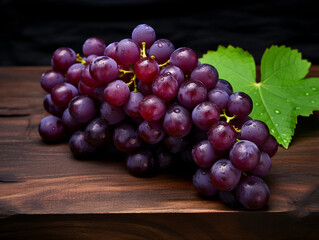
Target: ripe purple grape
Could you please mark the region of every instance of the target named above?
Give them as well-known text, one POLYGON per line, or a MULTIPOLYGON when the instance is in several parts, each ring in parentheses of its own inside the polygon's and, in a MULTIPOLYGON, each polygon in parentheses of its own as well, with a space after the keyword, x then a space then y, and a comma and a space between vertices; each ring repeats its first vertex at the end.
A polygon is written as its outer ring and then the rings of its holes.
POLYGON ((270 134, 267 125, 263 122, 259 120, 249 120, 242 126, 241 131, 241 139, 246 140, 248 140, 255 143, 258 147, 261 147, 265 142, 268 138, 270 134))
POLYGON ((241 140, 237 142, 236 142, 231 149, 229 155, 229 157, 233 164, 239 169, 243 171, 251 171, 256 168, 260 160, 260 152, 256 144, 250 141, 246 140, 241 140))
POLYGON ((104 53, 104 51, 106 46, 103 40, 99 38, 95 37, 90 37, 92 38, 88 38, 84 43, 82 47, 82 51, 85 57, 89 57, 87 56, 92 55, 102 56, 104 53))
POLYGON ((209 169, 198 168, 194 174, 193 177, 192 181, 194 186, 198 193, 206 197, 211 197, 217 194, 218 193, 218 189, 212 184, 210 177, 210 173, 209 169))
POLYGON ((66 130, 64 125, 61 119, 57 117, 53 116, 48 116, 44 118, 43 118, 40 123, 38 127, 38 130, 40 135, 44 142, 52 143, 55 142, 60 141, 64 136, 66 130))
POLYGON ((220 113, 218 108, 214 103, 207 101, 206 101, 199 104, 193 109, 192 114, 192 120, 195 126, 196 125, 199 129, 204 130, 208 130, 212 125, 218 121, 220 117, 220 113))
POLYGON ((274 155, 275 155, 278 149, 278 143, 276 139, 271 135, 269 135, 269 136, 266 140, 261 147, 261 150, 267 153, 271 159, 274 155))
POLYGON ((156 34, 154 29, 150 26, 146 24, 140 24, 133 29, 132 36, 132 40, 133 40, 141 46, 142 46, 142 42, 145 42, 146 44, 146 48, 149 48, 154 42, 156 38, 156 34))
POLYGON ((109 125, 103 120, 100 118, 96 118, 90 122, 87 126, 85 130, 85 140, 92 146, 99 147, 104 145, 110 140, 111 136, 111 129, 109 125))
POLYGON ((151 152, 147 150, 139 150, 137 151, 129 154, 126 159, 126 166, 128 170, 132 175, 137 176, 143 176, 143 177, 152 175, 154 173, 155 167, 155 160, 151 152))
POLYGON ((53 54, 51 61, 53 69, 53 70, 63 73, 61 74, 65 74, 70 66, 75 63, 76 63, 76 58, 77 58, 76 54, 73 49, 64 47, 60 47, 62 48, 58 48, 53 54))
POLYGON ((224 154, 222 152, 218 151, 212 146, 208 140, 204 140, 194 145, 194 147, 192 149, 192 156, 194 161, 199 167, 206 168, 210 168, 213 164, 215 162, 224 154))
POLYGON ((69 140, 69 147, 71 151, 76 158, 84 158, 89 156, 96 151, 96 148, 90 145, 85 139, 85 132, 79 130, 73 134, 69 140))
POLYGON ((197 105, 202 102, 206 100, 207 96, 207 90, 203 83, 200 83, 202 82, 196 80, 190 79, 190 80, 183 82, 180 86, 177 96, 179 103, 189 109, 192 109, 197 105))
POLYGON ((82 72, 85 66, 83 64, 79 63, 74 63, 76 64, 71 65, 67 71, 66 77, 66 81, 71 84, 77 87, 79 82, 80 82, 82 74, 82 72))
POLYGON ((163 68, 160 72, 160 74, 169 73, 177 80, 178 83, 178 87, 179 86, 184 82, 185 78, 183 71, 178 67, 174 65, 168 65, 167 67, 163 68))
POLYGON ((131 39, 123 39, 117 44, 116 49, 116 56, 120 63, 124 65, 134 64, 136 62, 140 59, 140 49, 137 43, 131 39))
POLYGON ((76 87, 68 83, 64 82, 55 86, 51 91, 51 97, 53 102, 58 106, 65 109, 67 106, 68 108, 69 103, 74 97, 78 95, 78 91, 76 87))
POLYGON ((53 87, 60 83, 62 83, 66 81, 65 78, 62 73, 54 71, 55 70, 50 70, 48 71, 47 71, 41 75, 40 83, 42 88, 49 93, 50 93, 53 87))
POLYGON ((130 90, 126 83, 124 81, 120 80, 115 80, 107 85, 107 86, 104 90, 104 99, 109 103, 114 106, 121 106, 125 104, 129 99, 130 95, 130 90))
POLYGON ((92 98, 82 95, 76 97, 72 99, 68 107, 70 112, 70 115, 79 122, 82 123, 87 123, 92 120, 96 116, 97 112, 95 104, 92 98))
POLYGON ((142 101, 144 97, 142 93, 138 92, 131 92, 128 100, 124 105, 124 109, 126 114, 132 118, 136 118, 141 117, 140 113, 139 112, 139 105, 141 101, 142 101))
POLYGON ((159 72, 159 66, 157 62, 153 59, 149 57, 144 57, 146 58, 139 59, 134 65, 134 72, 136 76, 140 81, 147 82, 152 82, 159 72))
POLYGON ((122 152, 128 153, 131 152, 141 146, 142 142, 139 136, 138 131, 134 127, 127 123, 123 122, 116 126, 113 133, 113 141, 115 145, 116 148, 122 152))
POLYGON ((245 93, 241 92, 237 92, 230 95, 228 102, 228 111, 231 115, 235 115, 238 117, 242 118, 247 116, 251 113, 253 106, 253 104, 251 98, 245 93))
POLYGON ((164 101, 159 98, 155 95, 149 95, 145 97, 144 97, 139 106, 139 112, 142 117, 146 120, 151 121, 156 121, 161 119, 164 115, 166 111, 166 106, 164 101))
POLYGON ((210 178, 212 183, 218 190, 225 191, 230 191, 234 189, 237 185, 240 179, 241 175, 241 170, 237 169, 232 163, 230 160, 226 159, 221 159, 214 163, 214 164, 210 170, 210 178))
POLYGON ((208 100, 216 104, 220 110, 226 109, 228 104, 229 95, 228 94, 225 90, 217 88, 212 88, 208 93, 208 100))
POLYGON ((211 144, 212 144, 214 148, 220 151, 229 150, 235 142, 237 138, 237 133, 233 126, 230 124, 222 121, 218 121, 218 122, 212 125, 208 132, 208 139, 211 144))
POLYGON ((186 47, 176 49, 171 55, 170 58, 170 63, 180 68, 184 73, 185 74, 190 74, 197 65, 198 63, 198 58, 196 53, 191 49, 186 47))
POLYGON ((163 139, 164 135, 164 131, 161 123, 156 121, 150 122, 146 120, 145 120, 139 125, 138 130, 140 136, 146 143, 153 144, 160 142, 163 139))
POLYGON ((178 83, 176 79, 169 73, 165 73, 157 76, 152 83, 152 89, 154 94, 163 100, 166 101, 173 100, 171 99, 175 98, 178 92, 178 83))
POLYGON ((265 177, 269 172, 271 168, 272 162, 271 164, 271 160, 268 154, 264 152, 261 151, 260 154, 260 160, 258 164, 253 170, 249 171, 249 174, 254 175, 260 177, 265 177))
POLYGON ((218 79, 218 73, 216 68, 211 65, 207 64, 200 64, 193 70, 190 76, 191 79, 194 79, 199 81, 203 83, 207 89, 208 90, 209 90, 215 87, 217 83, 218 79))
POLYGON ((156 41, 155 41, 149 50, 149 54, 150 56, 154 56, 156 61, 160 64, 164 63, 168 60, 175 49, 174 45, 168 40, 166 39, 160 39, 156 41))
POLYGON ((124 110, 122 106, 119 107, 113 106, 107 102, 103 101, 100 107, 100 115, 103 120, 110 125, 114 125, 121 122, 125 117, 126 116, 124 110))
POLYGON ((233 89, 230 83, 226 80, 222 79, 218 79, 217 83, 215 87, 217 89, 221 89, 227 92, 229 96, 230 95, 233 94, 233 89))
POLYGON ((92 78, 96 81, 97 81, 96 86, 100 86, 108 83, 116 79, 117 78, 119 73, 118 66, 115 60, 106 56, 100 56, 96 58, 90 63, 90 73, 92 78))

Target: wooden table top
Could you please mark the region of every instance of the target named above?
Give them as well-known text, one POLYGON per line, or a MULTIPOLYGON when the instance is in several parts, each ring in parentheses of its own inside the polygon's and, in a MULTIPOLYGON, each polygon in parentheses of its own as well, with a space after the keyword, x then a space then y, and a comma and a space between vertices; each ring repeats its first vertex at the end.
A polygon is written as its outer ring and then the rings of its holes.
MULTIPOLYGON (((40 86, 40 75, 50 67, 0 67, 0 239, 43 239, 51 233, 52 239, 102 239, 106 237, 110 239, 283 239, 317 239, 319 231, 319 118, 316 114, 306 118, 299 117, 296 132, 290 147, 286 150, 280 147, 276 156, 272 158, 272 170, 265 180, 269 186, 271 193, 267 209, 260 211, 242 211, 229 208, 218 200, 206 200, 200 197, 193 188, 190 177, 182 174, 158 174, 151 178, 137 178, 128 174, 122 159, 104 155, 99 159, 82 161, 74 159, 66 143, 51 145, 44 144, 39 137, 37 129, 40 121, 47 114, 43 108, 42 104, 45 93, 40 86)), ((319 76, 319 66, 312 66, 309 76, 319 76)))

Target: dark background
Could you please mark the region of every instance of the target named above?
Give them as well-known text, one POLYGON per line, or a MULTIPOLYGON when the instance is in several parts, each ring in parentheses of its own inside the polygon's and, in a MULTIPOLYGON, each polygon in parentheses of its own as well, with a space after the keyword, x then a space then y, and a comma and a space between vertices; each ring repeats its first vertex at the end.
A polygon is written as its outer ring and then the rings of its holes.
POLYGON ((290 46, 298 49, 303 53, 303 57, 309 60, 314 64, 319 64, 319 12, 315 1, 305 0, 255 1, 242 1, 232 2, 224 0, 214 1, 142 0, 49 0, 31 0, 27 1, 11 0, 0 0, 0 35, 0 65, 49 65, 51 56, 55 49, 62 46, 72 47, 77 53, 81 51, 82 45, 86 38, 94 36, 100 37, 108 43, 130 37, 134 27, 142 22, 150 25, 156 30, 157 38, 167 38, 174 44, 176 48, 184 46, 194 49, 200 56, 210 49, 215 50, 218 45, 226 45, 230 44, 241 47, 253 54, 258 65, 265 49, 273 44, 290 46))

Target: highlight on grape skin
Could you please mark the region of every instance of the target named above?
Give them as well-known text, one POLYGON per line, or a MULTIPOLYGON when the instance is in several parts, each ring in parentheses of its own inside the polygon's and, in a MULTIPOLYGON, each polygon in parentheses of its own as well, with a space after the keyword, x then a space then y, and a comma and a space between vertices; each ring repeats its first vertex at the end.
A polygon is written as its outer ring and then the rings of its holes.
POLYGON ((193 173, 192 183, 198 195, 215 201, 219 199, 230 207, 254 210, 266 208, 269 197, 270 190, 263 178, 269 174, 272 164, 271 159, 277 152, 278 144, 265 123, 248 117, 254 106, 249 94, 234 91, 227 79, 219 79, 218 69, 211 65, 199 63, 197 54, 190 47, 176 46, 170 40, 162 38, 152 27, 146 24, 140 24, 124 39, 108 43, 95 36, 87 38, 78 53, 70 47, 61 47, 54 51, 51 60, 51 68, 40 76, 40 85, 46 93, 43 105, 48 114, 41 121, 38 128, 39 134, 45 143, 58 143, 68 140, 70 150, 76 159, 90 159, 96 154, 102 154, 106 158, 111 154, 117 154, 130 174, 137 177, 148 177, 167 172, 172 173, 185 171, 185 174, 193 173))

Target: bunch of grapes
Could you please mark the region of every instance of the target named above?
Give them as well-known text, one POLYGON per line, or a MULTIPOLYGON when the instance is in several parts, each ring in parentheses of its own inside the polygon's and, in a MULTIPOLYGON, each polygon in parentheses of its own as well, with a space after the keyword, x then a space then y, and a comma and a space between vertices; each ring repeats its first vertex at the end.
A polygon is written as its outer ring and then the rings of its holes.
POLYGON ((193 169, 193 184, 201 196, 210 197, 217 195, 226 204, 235 206, 239 204, 249 209, 259 209, 265 206, 269 197, 269 188, 262 178, 267 175, 271 167, 271 158, 276 153, 278 145, 265 123, 251 119, 248 115, 252 112, 253 104, 251 98, 243 92, 234 92, 229 82, 219 78, 217 69, 209 64, 201 64, 196 54, 192 49, 185 47, 177 48, 167 39, 156 39, 155 31, 150 25, 142 24, 134 28, 131 38, 111 43, 106 46, 100 38, 89 38, 83 43, 82 57, 69 48, 61 47, 54 52, 51 60, 52 68, 41 76, 41 87, 48 92, 43 103, 45 110, 52 115, 42 119, 39 125, 39 133, 45 142, 55 142, 68 139, 70 149, 75 157, 80 158, 91 156, 102 149, 114 149, 125 154, 127 171, 136 176, 150 176, 156 173, 170 170, 181 171, 187 166, 193 169))

